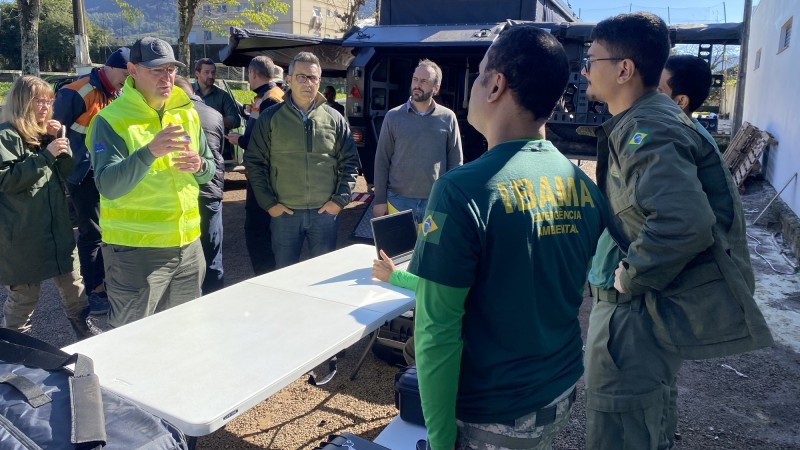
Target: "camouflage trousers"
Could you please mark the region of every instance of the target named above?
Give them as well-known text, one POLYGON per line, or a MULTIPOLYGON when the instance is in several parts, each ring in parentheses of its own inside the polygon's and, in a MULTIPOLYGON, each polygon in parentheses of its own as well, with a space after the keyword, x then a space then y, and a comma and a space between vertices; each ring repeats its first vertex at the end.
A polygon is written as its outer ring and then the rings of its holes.
POLYGON ((575 397, 574 387, 572 392, 552 405, 521 417, 510 423, 481 424, 464 422, 457 419, 458 433, 455 448, 459 450, 502 450, 506 449, 523 450, 550 450, 553 439, 568 425, 570 413, 575 397))

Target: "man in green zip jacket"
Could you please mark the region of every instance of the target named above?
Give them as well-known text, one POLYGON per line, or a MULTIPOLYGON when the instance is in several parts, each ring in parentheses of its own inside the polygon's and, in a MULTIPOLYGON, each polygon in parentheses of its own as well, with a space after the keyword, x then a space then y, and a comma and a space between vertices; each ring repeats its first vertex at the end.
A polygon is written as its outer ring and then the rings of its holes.
POLYGON ((244 156, 244 164, 248 172, 248 179, 259 205, 271 215, 270 226, 276 268, 281 268, 298 262, 303 244, 308 239, 311 256, 317 256, 335 250, 337 233, 337 214, 349 203, 358 170, 358 155, 346 120, 326 103, 326 99, 318 92, 321 70, 318 58, 310 52, 300 52, 290 62, 288 81, 290 89, 284 97, 285 101, 261 111, 244 156))
POLYGON ((731 176, 712 142, 702 134, 672 99, 657 92, 659 80, 670 50, 669 31, 663 19, 648 13, 632 13, 604 20, 595 27, 581 73, 588 79, 587 97, 606 103, 613 117, 597 129, 598 147, 597 182, 608 200, 613 218, 598 244, 589 278, 595 300, 590 319, 586 348, 587 449, 621 450, 669 449, 673 446, 677 420, 677 373, 683 360, 719 357, 761 348, 772 344, 771 334, 753 298, 754 278, 749 259, 742 205, 731 176))

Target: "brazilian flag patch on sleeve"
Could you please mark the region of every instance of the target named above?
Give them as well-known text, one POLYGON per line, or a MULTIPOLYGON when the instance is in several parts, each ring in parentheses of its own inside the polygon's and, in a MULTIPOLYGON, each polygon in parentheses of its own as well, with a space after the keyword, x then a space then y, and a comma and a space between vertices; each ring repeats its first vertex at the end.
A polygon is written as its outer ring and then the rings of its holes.
POLYGON ((420 224, 419 238, 425 242, 438 245, 442 230, 445 224, 447 218, 447 214, 429 210, 428 209, 421 225, 420 224))
POLYGON ((644 142, 648 135, 647 133, 636 131, 632 136, 628 143, 628 145, 634 146, 638 146, 644 142))

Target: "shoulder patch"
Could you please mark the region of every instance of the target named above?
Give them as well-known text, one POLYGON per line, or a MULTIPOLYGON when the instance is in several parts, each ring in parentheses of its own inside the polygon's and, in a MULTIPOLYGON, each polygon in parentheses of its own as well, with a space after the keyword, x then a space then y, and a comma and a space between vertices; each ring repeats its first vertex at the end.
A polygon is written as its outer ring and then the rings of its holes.
POLYGON ((637 131, 633 135, 630 140, 629 139, 628 145, 638 145, 642 144, 648 135, 649 134, 637 131))
POLYGON ((447 214, 429 210, 420 227, 419 233, 422 240, 433 244, 438 244, 441 235, 441 231, 447 219, 447 214))

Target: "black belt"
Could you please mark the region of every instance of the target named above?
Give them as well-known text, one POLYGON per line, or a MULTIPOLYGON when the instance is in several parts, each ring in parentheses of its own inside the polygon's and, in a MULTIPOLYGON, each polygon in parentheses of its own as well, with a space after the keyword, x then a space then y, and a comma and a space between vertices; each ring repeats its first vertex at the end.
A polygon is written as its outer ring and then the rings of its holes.
POLYGON ((604 301, 612 303, 628 303, 632 301, 632 296, 629 294, 624 294, 619 292, 613 288, 609 290, 599 288, 593 285, 590 286, 592 296, 600 301, 604 301))
MULTIPOLYGON (((557 414, 557 410, 558 404, 562 401, 560 401, 552 405, 525 415, 527 416, 535 413, 536 418, 535 427, 541 427, 551 424, 555 421, 557 414)), ((577 389, 573 388, 572 392, 568 395, 569 405, 570 406, 575 402, 577 389)), ((516 427, 516 420, 504 422, 498 422, 499 424, 511 427, 516 427)))

